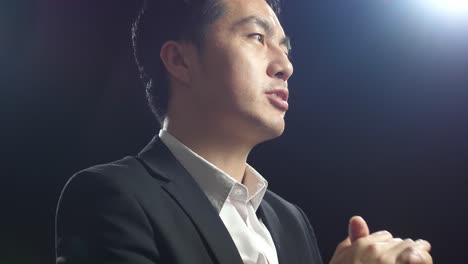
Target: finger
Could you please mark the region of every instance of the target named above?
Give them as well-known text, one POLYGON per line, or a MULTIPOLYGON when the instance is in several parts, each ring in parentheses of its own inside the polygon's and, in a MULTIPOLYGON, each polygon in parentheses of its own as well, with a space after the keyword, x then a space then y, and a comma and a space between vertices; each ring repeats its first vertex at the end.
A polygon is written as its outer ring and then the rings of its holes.
POLYGON ((380 231, 378 232, 372 233, 372 234, 366 237, 369 241, 373 243, 382 242, 387 242, 393 238, 392 234, 387 231, 380 231))
POLYGON ((428 241, 420 239, 415 241, 417 247, 425 251, 430 252, 431 248, 431 244, 428 241))
MULTIPOLYGON (((365 244, 361 244, 363 252, 362 259, 361 263, 391 263, 395 264, 396 259, 397 255, 393 253, 389 253, 389 249, 402 242, 401 238, 393 238, 385 241, 377 242, 370 242, 368 238, 362 238, 368 240, 370 243, 366 245, 365 244)), ((354 244, 358 244, 361 240, 360 240, 354 244)))
POLYGON ((402 253, 411 248, 411 246, 415 246, 415 242, 413 240, 409 239, 402 240, 398 238, 397 238, 390 240, 393 242, 385 244, 389 245, 382 251, 382 255, 379 257, 382 263, 390 263, 407 264, 408 258, 407 253, 404 254, 402 253), (397 262, 397 260, 404 261, 402 262, 397 262))
POLYGON ((432 258, 428 252, 420 249, 418 249, 415 247, 409 247, 404 250, 398 257, 396 261, 397 264, 432 264, 433 262, 432 258))
POLYGON ((351 241, 352 242, 353 242, 360 238, 368 236, 370 232, 367 224, 363 218, 359 216, 354 216, 350 219, 348 227, 348 234, 351 241))
MULTIPOLYGON (((373 259, 377 255, 382 254, 378 252, 385 252, 389 248, 400 242, 397 239, 393 240, 392 235, 386 231, 381 231, 372 234, 366 237, 361 238, 351 243, 353 248, 354 247, 357 251, 364 252, 364 259, 373 259)), ((363 263, 368 263, 367 261, 363 263)), ((395 260, 395 258, 392 259, 395 260)))
POLYGON ((402 239, 400 238, 391 238, 391 239, 384 241, 378 241, 374 243, 380 245, 385 245, 387 249, 388 248, 389 248, 393 247, 402 241, 402 239))
POLYGON ((404 240, 403 240, 398 243, 396 243, 393 247, 389 248, 388 253, 395 256, 401 255, 403 251, 404 251, 411 247, 416 246, 416 243, 411 239, 406 239, 404 240))
POLYGON ((431 248, 431 244, 427 241, 421 239, 414 241, 410 239, 407 239, 401 242, 405 242, 398 245, 393 249, 391 250, 398 251, 402 251, 407 247, 415 247, 416 249, 420 249, 424 251, 429 252, 431 248))
POLYGON ((414 241, 410 239, 406 239, 404 240, 388 250, 387 252, 390 256, 394 256, 396 259, 396 263, 401 264, 432 264, 432 258, 428 252, 430 249, 430 244, 426 241, 422 240, 414 241))

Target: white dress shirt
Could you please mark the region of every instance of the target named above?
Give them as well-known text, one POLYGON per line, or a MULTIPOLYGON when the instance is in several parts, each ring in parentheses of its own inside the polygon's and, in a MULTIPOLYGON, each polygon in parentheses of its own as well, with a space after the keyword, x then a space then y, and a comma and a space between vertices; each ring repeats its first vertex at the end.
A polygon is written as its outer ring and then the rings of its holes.
POLYGON ((208 161, 194 152, 170 134, 166 130, 162 129, 159 133, 160 138, 182 165, 194 178, 217 211, 231 236, 239 252, 244 264, 278 264, 277 252, 273 240, 269 231, 255 213, 259 206, 267 189, 268 182, 247 163, 243 181, 244 184, 238 182, 208 161))

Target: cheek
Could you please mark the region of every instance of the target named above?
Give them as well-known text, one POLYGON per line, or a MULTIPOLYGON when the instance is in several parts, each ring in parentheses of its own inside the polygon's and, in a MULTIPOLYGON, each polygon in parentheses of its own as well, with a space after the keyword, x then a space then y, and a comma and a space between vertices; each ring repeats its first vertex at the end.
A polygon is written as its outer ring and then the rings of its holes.
POLYGON ((203 66, 203 72, 205 87, 206 92, 213 104, 222 109, 231 108, 252 108, 252 104, 262 100, 260 96, 267 87, 266 82, 267 77, 266 72, 265 59, 259 58, 259 54, 253 50, 249 50, 241 47, 229 47, 229 49, 212 49, 209 58, 203 66))
POLYGON ((236 88, 248 93, 261 90, 260 84, 264 83, 266 75, 265 67, 263 58, 259 58, 258 54, 253 54, 255 53, 245 51, 245 52, 235 55, 231 60, 231 68, 230 70, 232 83, 236 86, 236 88))
POLYGON ((267 84, 266 73, 265 75, 263 61, 253 56, 245 58, 241 61, 237 65, 235 69, 233 69, 234 73, 233 76, 236 78, 232 81, 235 82, 235 92, 237 97, 241 97, 245 103, 255 103, 259 101, 266 88, 267 84))

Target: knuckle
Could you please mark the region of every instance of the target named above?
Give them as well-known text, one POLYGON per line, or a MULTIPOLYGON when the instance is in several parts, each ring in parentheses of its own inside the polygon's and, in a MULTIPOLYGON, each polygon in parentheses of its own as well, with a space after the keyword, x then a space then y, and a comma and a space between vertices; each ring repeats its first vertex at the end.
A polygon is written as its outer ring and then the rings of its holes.
POLYGON ((432 257, 430 256, 428 252, 419 250, 414 247, 408 247, 398 256, 397 263, 412 264, 432 264, 432 257))
POLYGON ((372 243, 372 244, 367 245, 365 249, 366 254, 372 256, 377 256, 379 252, 379 249, 377 244, 376 243, 372 243))
POLYGON ((415 245, 415 242, 411 239, 405 239, 401 241, 400 244, 404 247, 406 248, 411 247, 415 245))

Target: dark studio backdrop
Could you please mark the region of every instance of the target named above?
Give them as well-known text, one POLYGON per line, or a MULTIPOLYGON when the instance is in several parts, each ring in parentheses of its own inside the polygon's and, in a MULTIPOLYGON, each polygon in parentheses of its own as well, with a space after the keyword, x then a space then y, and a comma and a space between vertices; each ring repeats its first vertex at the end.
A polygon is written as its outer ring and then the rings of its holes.
MULTIPOLYGON (((451 18, 423 8, 423 1, 346 0, 284 0, 282 19, 284 27, 292 38, 295 73, 290 80, 290 110, 287 115, 287 128, 282 138, 257 146, 249 161, 269 180, 270 188, 303 208, 315 228, 324 259, 329 260, 337 243, 346 236, 348 218, 356 214, 364 216, 372 230, 387 229, 399 237, 424 238, 432 243, 435 263, 466 263, 468 256, 468 180, 468 18, 451 18)), ((140 1, 80 0, 3 1, 0 7, 0 105, 1 113, 0 264, 54 263, 54 214, 59 193, 69 177, 77 171, 95 164, 107 162, 138 152, 159 129, 146 104, 131 53, 130 26, 140 1)))

